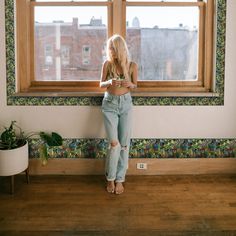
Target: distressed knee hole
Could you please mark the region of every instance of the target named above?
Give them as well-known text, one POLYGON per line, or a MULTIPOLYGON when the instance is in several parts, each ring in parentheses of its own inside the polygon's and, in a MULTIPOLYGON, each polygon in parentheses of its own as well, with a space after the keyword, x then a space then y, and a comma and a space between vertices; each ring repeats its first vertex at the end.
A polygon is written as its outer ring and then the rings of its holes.
POLYGON ((118 147, 118 141, 111 141, 110 146, 110 148, 114 148, 118 147))
POLYGON ((127 150, 127 146, 121 146, 121 150, 127 151, 125 150, 127 150))
POLYGON ((119 141, 113 141, 109 144, 113 147, 117 146, 118 142, 119 141))

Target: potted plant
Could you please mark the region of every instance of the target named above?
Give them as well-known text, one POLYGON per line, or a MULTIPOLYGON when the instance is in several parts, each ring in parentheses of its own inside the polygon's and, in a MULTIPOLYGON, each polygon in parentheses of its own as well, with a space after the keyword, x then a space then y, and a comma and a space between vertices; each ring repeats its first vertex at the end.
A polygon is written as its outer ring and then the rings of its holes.
POLYGON ((27 182, 29 181, 28 170, 29 159, 28 156, 28 145, 27 138, 22 130, 16 123, 16 121, 12 121, 9 127, 5 127, 5 130, 1 133, 0 138, 0 176, 11 176, 11 193, 15 192, 14 191, 14 175, 15 175, 24 171, 26 172, 27 182))
POLYGON ((51 134, 43 132, 36 133, 32 133, 25 135, 21 128, 16 124, 16 121, 12 121, 9 127, 5 127, 5 129, 0 135, 0 176, 11 176, 11 192, 14 193, 14 175, 15 175, 24 171, 26 172, 27 182, 29 182, 29 176, 28 172, 29 160, 28 141, 30 137, 35 136, 39 136, 43 142, 39 147, 40 157, 43 165, 47 164, 49 154, 48 150, 49 150, 56 146, 61 146, 63 141, 62 137, 56 132, 52 132, 51 134))
MULTIPOLYGON (((51 134, 43 132, 40 132, 39 135, 40 137, 43 141, 43 145, 41 145, 39 149, 41 162, 42 162, 42 165, 46 165, 48 160, 49 155, 49 151, 53 151, 53 148, 57 146, 62 146, 63 140, 61 136, 57 133, 53 132, 51 134)), ((53 156, 52 154, 51 156, 53 156)))

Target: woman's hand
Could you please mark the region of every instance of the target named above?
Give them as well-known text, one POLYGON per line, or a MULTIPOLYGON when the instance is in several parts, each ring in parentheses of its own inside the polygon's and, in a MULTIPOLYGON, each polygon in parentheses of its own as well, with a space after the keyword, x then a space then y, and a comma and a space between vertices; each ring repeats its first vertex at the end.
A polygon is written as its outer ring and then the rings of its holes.
POLYGON ((121 87, 121 80, 116 80, 118 79, 114 78, 110 80, 112 81, 110 82, 112 86, 117 87, 121 87))
POLYGON ((130 80, 122 80, 121 82, 121 86, 124 87, 128 88, 132 88, 133 84, 130 80))

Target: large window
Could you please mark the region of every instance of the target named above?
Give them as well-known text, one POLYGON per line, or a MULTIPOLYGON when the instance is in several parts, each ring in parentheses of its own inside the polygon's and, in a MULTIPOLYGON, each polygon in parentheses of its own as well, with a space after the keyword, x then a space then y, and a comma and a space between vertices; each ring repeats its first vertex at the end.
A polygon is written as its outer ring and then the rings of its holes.
POLYGON ((124 1, 120 0, 106 1, 71 1, 17 0, 16 4, 17 8, 17 68, 19 84, 19 91, 24 92, 51 92, 75 91, 87 94, 96 95, 103 92, 99 87, 100 74, 103 61, 106 57, 105 52, 107 38, 116 33, 123 35, 126 39, 132 59, 138 63, 139 71, 137 94, 154 95, 159 92, 212 92, 213 72, 214 18, 215 6, 214 0, 200 1, 195 0, 146 1, 124 1))
POLYGON ((135 6, 129 6, 126 11, 127 26, 126 31, 126 38, 129 45, 130 51, 133 58, 140 66, 139 79, 146 81, 150 80, 161 81, 198 81, 198 58, 199 38, 200 34, 199 29, 199 7, 167 7, 151 6, 147 7, 135 6), (173 16, 169 18, 165 16, 173 16))
POLYGON ((43 6, 35 4, 33 8, 34 14, 34 55, 35 81, 64 81, 99 80, 100 72, 103 61, 102 48, 107 38, 107 6, 43 6), (54 63, 49 67, 45 67, 43 63, 44 59, 42 53, 42 48, 43 48, 50 43, 52 45, 53 59, 54 63), (88 44, 92 46, 85 46, 88 44))

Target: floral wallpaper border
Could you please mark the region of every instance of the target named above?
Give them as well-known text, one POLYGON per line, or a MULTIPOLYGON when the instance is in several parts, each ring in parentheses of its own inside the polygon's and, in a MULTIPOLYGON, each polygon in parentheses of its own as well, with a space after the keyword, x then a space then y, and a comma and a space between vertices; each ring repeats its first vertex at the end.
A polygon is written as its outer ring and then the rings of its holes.
MULTIPOLYGON (((130 158, 223 158, 236 157, 236 139, 131 139, 130 158)), ((49 158, 89 158, 98 159, 106 157, 107 148, 108 144, 106 139, 64 139, 62 146, 56 147, 52 147, 48 148, 48 152, 49 158)), ((32 139, 30 142, 30 158, 39 158, 40 156, 39 150, 42 143, 41 139, 32 139)))
MULTIPOLYGON (((6 39, 6 51, 7 73, 7 105, 28 105, 26 106, 50 105, 54 106, 55 105, 72 106, 76 105, 97 106, 101 105, 102 97, 48 97, 44 96, 40 97, 15 96, 15 51, 14 28, 14 0, 5 0, 5 17, 6 39)), ((226 0, 217 0, 217 23, 216 56, 216 92, 220 95, 217 97, 134 97, 133 100, 134 105, 165 105, 163 106, 172 105, 224 105, 224 78, 225 58, 225 54, 226 10, 226 0)))

